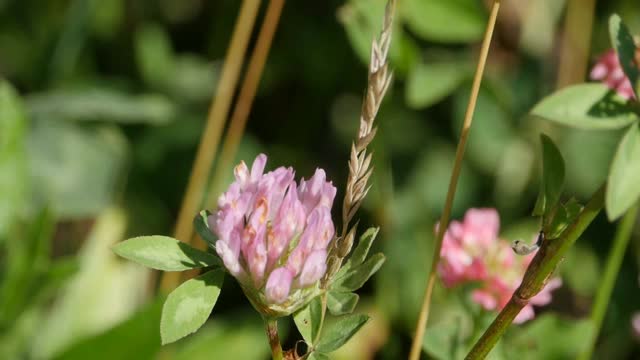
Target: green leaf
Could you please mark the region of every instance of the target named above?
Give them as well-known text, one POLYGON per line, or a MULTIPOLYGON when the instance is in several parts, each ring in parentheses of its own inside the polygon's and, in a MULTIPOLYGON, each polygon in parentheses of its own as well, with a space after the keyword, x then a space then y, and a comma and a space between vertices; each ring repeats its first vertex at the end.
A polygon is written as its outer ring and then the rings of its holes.
POLYGON ((33 183, 34 198, 50 204, 57 216, 62 219, 83 219, 97 216, 105 209, 114 202, 114 197, 119 193, 124 182, 123 175, 128 157, 128 147, 127 140, 121 129, 112 124, 88 126, 51 119, 42 119, 33 123, 28 138, 28 163, 33 183))
POLYGON ((194 227, 196 231, 202 238, 210 247, 215 248, 215 243, 218 239, 214 235, 208 225, 208 217, 211 213, 207 210, 202 210, 194 219, 194 227))
POLYGON ((630 207, 637 201, 640 196, 640 130, 638 124, 633 124, 625 134, 620 142, 612 163, 608 178, 605 200, 606 209, 608 218, 612 221, 619 217, 630 207))
POLYGON ((470 74, 468 65, 459 61, 450 61, 448 62, 426 63, 417 63, 409 73, 406 84, 406 101, 409 106, 413 108, 425 108, 442 100, 455 91, 459 86, 470 74))
POLYGON ((609 31, 611 39, 611 42, 617 53, 619 61, 625 74, 631 82, 636 98, 638 98, 639 92, 638 88, 640 84, 638 81, 640 77, 640 64, 637 63, 635 58, 636 54, 636 47, 633 37, 626 26, 617 14, 613 14, 609 20, 609 31))
MULTIPOLYGON (((344 27, 348 39, 354 51, 363 63, 368 64, 370 60, 370 56, 372 41, 379 34, 383 19, 386 0, 350 0, 345 3, 338 12, 338 18, 344 27)), ((404 75, 413 65, 419 59, 421 50, 412 37, 406 35, 405 31, 400 27, 393 28, 393 39, 389 52, 389 56, 394 66, 394 71, 404 75)))
POLYGON ((327 294, 327 307, 332 315, 337 316, 352 313, 356 307, 359 297, 357 294, 349 292, 329 291, 327 294))
POLYGON ((328 326, 324 330, 323 335, 319 343, 316 348, 317 351, 326 353, 334 351, 346 343, 369 319, 368 315, 359 314, 354 315, 350 315, 337 319, 337 321, 328 326))
POLYGON ((30 114, 34 118, 51 120, 52 118, 77 121, 105 121, 128 124, 136 123, 165 124, 171 121, 176 113, 176 108, 169 98, 158 94, 150 94, 136 95, 105 89, 80 89, 76 90, 55 91, 32 95, 27 98, 27 103, 30 114))
POLYGON ((568 253, 560 269, 563 282, 566 281, 570 288, 582 297, 591 298, 601 283, 602 271, 600 263, 600 259, 591 247, 586 245, 580 245, 588 242, 584 241, 577 244, 568 253))
POLYGON ((125 321, 97 335, 79 341, 64 350, 53 359, 60 360, 76 360, 91 359, 102 360, 117 359, 126 360, 149 359, 154 358, 160 347, 160 339, 157 329, 160 319, 162 304, 161 299, 149 304, 125 321))
POLYGON ((220 293, 224 278, 224 271, 220 269, 208 272, 196 278, 188 280, 173 291, 168 297, 163 307, 160 328, 160 332, 163 345, 176 341, 198 330, 207 320, 217 300, 220 293))
POLYGON ((360 238, 358 244, 352 253, 346 265, 350 265, 351 267, 359 265, 363 263, 367 256, 372 244, 376 237, 379 231, 379 227, 373 228, 373 227, 366 230, 360 238))
POLYGON ((404 0, 400 9, 402 16, 411 30, 423 39, 444 42, 472 42, 481 38, 485 29, 486 19, 486 14, 480 2, 473 0, 454 0, 440 1, 404 0))
POLYGON ((548 136, 541 134, 542 154, 543 164, 541 186, 537 201, 533 212, 534 216, 542 216, 550 213, 558 201, 560 197, 564 184, 565 172, 564 161, 560 152, 554 143, 548 136))
POLYGON ((456 359, 454 355, 461 327, 461 319, 458 318, 453 321, 441 322, 429 327, 425 334, 424 334, 422 346, 424 351, 434 358, 442 360, 451 360, 456 359))
POLYGON ((341 275, 339 273, 335 280, 331 285, 331 290, 344 291, 353 291, 358 289, 363 286, 366 281, 376 272, 380 269, 385 260, 385 256, 381 253, 377 253, 372 256, 365 262, 347 271, 341 275))
POLYGON ((5 236, 10 226, 14 223, 21 212, 27 197, 28 182, 26 160, 25 136, 27 127, 27 121, 25 117, 23 106, 19 96, 9 83, 5 81, 0 81, 0 200, 0 236, 0 243, 5 236))
POLYGON ((194 248, 180 241, 170 237, 157 235, 151 236, 142 236, 126 240, 117 244, 112 248, 114 252, 120 256, 148 267, 159 270, 168 271, 180 271, 211 266, 220 266, 221 262, 218 257, 194 248))
MULTIPOLYGON (((216 314, 215 321, 209 322, 194 334, 176 344, 178 348, 175 353, 172 353, 171 360, 200 360, 223 359, 266 359, 270 351, 268 343, 265 339, 264 325, 260 317, 251 312, 242 311, 235 314, 216 314)), ((285 337, 281 331, 280 336, 285 337)), ((169 348, 169 352, 175 349, 169 348)))
POLYGON ((374 227, 368 229, 362 234, 358 243, 356 247, 351 254, 351 255, 344 265, 343 265, 335 276, 336 279, 341 277, 348 272, 353 268, 362 264, 365 260, 368 254, 373 242, 378 234, 379 228, 372 228, 374 227))
POLYGON ((149 85, 156 88, 163 89, 168 83, 174 71, 174 56, 169 37, 165 30, 160 26, 153 24, 147 24, 140 27, 135 33, 135 54, 137 66, 145 82, 149 85))
POLYGON ((330 357, 326 354, 316 351, 315 351, 311 353, 307 359, 310 360, 330 360, 330 357))
POLYGON ((588 343, 589 333, 594 330, 588 319, 577 320, 575 319, 563 319, 549 313, 536 317, 535 321, 528 322, 525 326, 513 328, 513 334, 509 341, 509 346, 512 352, 521 355, 517 358, 524 360, 545 359, 575 359, 585 348, 588 343))
POLYGON ((570 224, 574 221, 582 210, 583 206, 574 198, 571 198, 568 202, 558 207, 552 219, 548 225, 545 225, 544 231, 546 239, 557 239, 567 227, 570 224))
POLYGON ((560 124, 577 128, 600 130, 623 128, 636 121, 640 118, 633 110, 624 98, 620 97, 617 93, 609 89, 606 85, 598 83, 588 83, 575 85, 564 88, 544 98, 531 110, 531 114, 560 124))
POLYGON ((312 345, 319 331, 322 313, 322 305, 320 296, 317 296, 305 307, 294 314, 294 321, 300 333, 307 344, 312 345))

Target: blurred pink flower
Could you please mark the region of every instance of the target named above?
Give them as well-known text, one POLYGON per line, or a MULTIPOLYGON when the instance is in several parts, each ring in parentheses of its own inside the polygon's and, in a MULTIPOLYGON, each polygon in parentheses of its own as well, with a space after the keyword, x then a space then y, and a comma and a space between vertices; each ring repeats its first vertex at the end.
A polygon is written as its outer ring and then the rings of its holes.
MULTIPOLYGON (((514 254, 509 242, 503 240, 498 237, 500 223, 498 212, 494 209, 469 209, 466 213, 462 222, 452 221, 444 236, 438 270, 441 278, 447 287, 468 283, 475 283, 479 286, 471 292, 471 299, 487 310, 501 310, 507 303, 513 293, 521 283, 522 277, 534 255, 520 256, 514 254)), ((551 291, 562 285, 561 278, 555 278, 550 280, 546 287, 528 303, 513 322, 521 323, 534 317, 533 306, 542 306, 548 304, 551 300, 551 291)))
POLYGON ((631 83, 624 73, 615 50, 611 49, 602 55, 595 64, 590 73, 590 78, 593 80, 600 80, 611 89, 616 91, 620 96, 626 99, 634 98, 634 92, 631 83))
POLYGON ((634 333, 635 336, 639 339, 640 339, 640 313, 636 313, 632 318, 632 326, 634 333))
POLYGON ((330 211, 337 191, 331 182, 327 182, 324 170, 318 169, 308 181, 302 180, 298 186, 295 181, 293 169, 280 167, 270 172, 264 173, 267 158, 263 153, 256 157, 250 171, 243 161, 234 170, 235 180, 219 198, 217 212, 208 217, 209 226, 219 238, 215 244, 215 249, 229 272, 236 277, 255 306, 262 310, 268 309, 280 313, 292 312, 297 304, 303 303, 310 294, 307 288, 313 288, 326 271, 327 247, 335 232, 330 211))

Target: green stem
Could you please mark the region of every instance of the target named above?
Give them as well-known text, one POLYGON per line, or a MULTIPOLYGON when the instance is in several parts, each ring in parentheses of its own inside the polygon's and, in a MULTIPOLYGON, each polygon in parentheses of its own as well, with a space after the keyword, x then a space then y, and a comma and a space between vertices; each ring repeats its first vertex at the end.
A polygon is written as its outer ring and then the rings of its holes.
POLYGON ((507 304, 467 355, 466 359, 484 359, 525 305, 529 304, 529 300, 543 289, 547 281, 574 242, 578 239, 601 210, 604 204, 605 187, 603 185, 594 195, 571 225, 563 232, 559 239, 545 241, 532 261, 525 274, 522 282, 507 304))
POLYGON ((594 330, 591 334, 588 344, 588 348, 580 355, 579 360, 586 360, 591 358, 608 305, 615 284, 616 278, 622 263, 626 249, 630 240, 638 209, 638 204, 629 209, 618 225, 611 251, 608 257, 604 274, 601 281, 601 284, 596 295, 595 302, 592 309, 591 320, 594 330))
POLYGON ((264 318, 264 320, 271 350, 273 360, 283 360, 283 353, 281 345, 279 339, 278 335, 277 320, 274 318, 264 318))

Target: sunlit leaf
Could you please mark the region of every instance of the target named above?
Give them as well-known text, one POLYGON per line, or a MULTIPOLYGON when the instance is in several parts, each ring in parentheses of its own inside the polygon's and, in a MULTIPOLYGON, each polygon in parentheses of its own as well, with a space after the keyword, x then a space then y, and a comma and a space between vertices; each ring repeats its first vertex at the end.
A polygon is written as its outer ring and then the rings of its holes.
POLYGON ((167 344, 180 339, 198 330, 206 321, 215 305, 221 290, 224 278, 224 272, 221 270, 212 270, 196 278, 188 280, 173 291, 168 297, 163 307, 160 328, 161 339, 163 344, 167 344))
POLYGON ((319 352, 331 352, 337 349, 346 343, 370 318, 366 315, 358 314, 356 315, 349 315, 339 318, 333 323, 324 328, 322 337, 316 348, 319 352))
POLYGON ((329 355, 316 351, 315 351, 311 353, 307 359, 310 360, 328 360, 330 359, 329 355))
POLYGON ((322 313, 322 307, 321 298, 318 296, 311 301, 308 305, 294 314, 294 321, 300 333, 308 344, 313 344, 320 328, 320 325, 322 313))
POLYGON ((551 139, 542 133, 541 138, 542 154, 543 164, 541 186, 537 201, 533 213, 534 215, 539 216, 548 214, 553 208, 559 200, 564 184, 565 172, 564 161, 560 152, 551 139))
POLYGON ((609 174, 605 198, 605 202, 608 218, 612 221, 619 217, 630 207, 637 201, 640 196, 640 130, 638 124, 633 124, 625 134, 620 143, 613 160, 609 174))
POLYGON ((70 122, 40 120, 34 123, 28 138, 29 165, 33 186, 34 198, 45 204, 49 204, 60 219, 75 219, 96 216, 108 206, 112 204, 116 193, 122 184, 122 178, 127 156, 127 143, 122 130, 111 124, 107 124, 90 127, 85 127, 70 122))
POLYGON ((113 247, 113 251, 120 256, 148 267, 159 270, 168 271, 182 271, 197 268, 212 266, 219 266, 221 263, 220 259, 214 255, 204 252, 194 248, 189 245, 171 237, 156 235, 151 236, 144 236, 128 239, 117 244, 113 247))
POLYGON ((352 313, 358 303, 359 297, 357 294, 349 292, 329 291, 327 294, 327 307, 332 315, 337 316, 352 313))
POLYGON ((468 42, 475 41, 481 38, 486 24, 486 14, 481 3, 475 0, 454 0, 440 1, 406 0, 401 3, 400 12, 410 29, 423 39, 444 42, 468 42))
POLYGON ((640 119, 637 113, 635 113, 626 100, 603 84, 596 83, 574 85, 564 88, 544 98, 531 110, 531 114, 567 126, 586 129, 612 129, 623 128, 640 119))

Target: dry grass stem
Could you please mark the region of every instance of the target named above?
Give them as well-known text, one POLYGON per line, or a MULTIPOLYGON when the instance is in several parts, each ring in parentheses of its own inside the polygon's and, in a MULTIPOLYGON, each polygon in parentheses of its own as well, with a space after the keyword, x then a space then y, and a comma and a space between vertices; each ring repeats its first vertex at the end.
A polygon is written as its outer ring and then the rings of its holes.
POLYGON ((477 66, 472 86, 470 99, 466 111, 463 126, 457 148, 455 160, 443 212, 439 224, 438 231, 434 248, 433 258, 423 302, 419 316, 409 358, 413 360, 419 359, 422 349, 422 345, 428 319, 432 293, 436 281, 437 267, 440 257, 440 252, 443 238, 449 222, 451 210, 464 155, 466 143, 470 130, 476 103, 482 79, 487 58, 500 4, 500 0, 494 0, 490 16, 483 41, 477 66))
MULTIPOLYGON (((209 112, 206 125, 200 141, 187 187, 175 227, 174 237, 187 243, 191 241, 193 230, 192 221, 201 204, 204 192, 224 126, 239 76, 260 3, 260 0, 243 0, 230 44, 226 55, 222 72, 209 112)), ((160 291, 166 294, 173 290, 179 283, 181 273, 173 272, 163 273, 160 286, 160 291)))
MULTIPOLYGON (((205 203, 205 207, 214 208, 217 204, 217 198, 222 190, 221 188, 228 171, 233 165, 246 125, 247 121, 257 90, 271 46, 274 35, 278 26, 285 0, 271 0, 268 5, 255 47, 249 61, 247 72, 240 89, 239 95, 229 122, 229 128, 225 136, 219 158, 216 164, 209 190, 209 196, 205 203)), ((204 250, 207 246, 204 241, 194 241, 200 235, 194 234, 192 241, 195 247, 204 250)), ((183 272, 183 280, 189 279, 197 275, 198 270, 183 272)))
POLYGON ((367 148, 375 136, 377 129, 374 125, 374 121, 385 94, 391 82, 392 75, 388 66, 388 56, 391 40, 393 17, 395 10, 396 0, 389 0, 386 6, 383 26, 379 38, 373 40, 372 45, 368 79, 368 83, 362 106, 357 140, 352 145, 348 165, 349 171, 342 209, 342 233, 334 239, 329 250, 328 269, 323 281, 323 287, 339 268, 343 258, 347 256, 353 244, 355 229, 349 226, 355 214, 361 205, 370 188, 368 181, 373 171, 371 165, 372 153, 368 153, 367 148))

